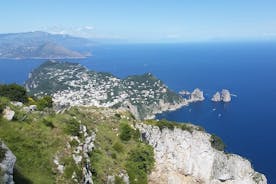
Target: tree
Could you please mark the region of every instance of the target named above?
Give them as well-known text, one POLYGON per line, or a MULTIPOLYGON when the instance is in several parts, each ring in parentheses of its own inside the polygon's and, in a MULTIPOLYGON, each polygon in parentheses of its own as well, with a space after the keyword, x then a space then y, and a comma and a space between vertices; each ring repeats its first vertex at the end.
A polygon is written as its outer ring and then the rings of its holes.
POLYGON ((0 96, 9 98, 12 101, 19 101, 24 103, 27 102, 27 93, 26 89, 22 86, 15 84, 0 84, 0 96))

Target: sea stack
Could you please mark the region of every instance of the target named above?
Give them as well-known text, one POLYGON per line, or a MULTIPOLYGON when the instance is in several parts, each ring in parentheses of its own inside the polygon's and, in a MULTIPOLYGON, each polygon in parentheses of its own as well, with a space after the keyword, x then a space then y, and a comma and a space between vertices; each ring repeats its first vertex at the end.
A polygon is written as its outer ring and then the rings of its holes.
POLYGON ((225 89, 224 88, 221 92, 220 94, 220 92, 216 92, 213 96, 211 100, 214 102, 221 102, 219 101, 226 102, 230 102, 231 100, 231 95, 229 90, 225 89))
POLYGON ((223 89, 221 92, 221 98, 223 102, 230 102, 231 100, 231 95, 229 90, 223 89))
POLYGON ((206 98, 204 98, 203 91, 202 91, 198 88, 197 88, 192 92, 190 97, 192 101, 202 101, 206 98))
POLYGON ((217 102, 221 101, 221 96, 219 92, 216 92, 213 96, 211 100, 215 102, 217 102))

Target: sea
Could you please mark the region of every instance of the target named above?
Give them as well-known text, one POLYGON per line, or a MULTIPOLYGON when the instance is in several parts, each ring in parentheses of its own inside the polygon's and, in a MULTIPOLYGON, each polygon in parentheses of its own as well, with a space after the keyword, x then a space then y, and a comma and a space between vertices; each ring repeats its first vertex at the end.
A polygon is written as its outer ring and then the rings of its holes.
MULTIPOLYGON (((75 62, 80 63, 91 70, 109 72, 121 78, 136 74, 141 74, 149 72, 159 78, 171 89, 176 92, 183 90, 187 90, 191 91, 196 88, 203 90, 205 98, 204 102, 198 102, 172 112, 167 112, 157 115, 157 119, 166 119, 178 122, 189 122, 204 127, 207 132, 215 134, 222 138, 227 147, 226 151, 230 153, 236 153, 246 158, 251 161, 254 169, 266 175, 270 184, 276 183, 276 42, 238 42, 220 43, 196 43, 174 44, 142 44, 100 45, 95 46, 91 49, 93 53, 91 57, 83 59, 65 59, 62 61, 75 62), (215 103, 210 100, 213 94, 223 89, 229 89, 232 95, 232 101, 229 103, 215 103)), ((14 83, 23 84, 30 72, 46 60, 2 60, 0 62, 0 83, 14 83)))

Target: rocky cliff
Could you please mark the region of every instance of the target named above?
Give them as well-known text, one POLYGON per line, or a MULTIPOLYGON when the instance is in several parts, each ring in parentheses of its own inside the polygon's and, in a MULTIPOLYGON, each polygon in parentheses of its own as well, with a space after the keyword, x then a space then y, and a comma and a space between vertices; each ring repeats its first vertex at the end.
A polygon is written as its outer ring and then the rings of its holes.
POLYGON ((13 184, 14 183, 13 178, 13 171, 16 160, 16 158, 14 155, 6 145, 0 141, 0 183, 11 184, 13 184))
POLYGON ((212 147, 211 140, 211 135, 205 132, 196 130, 189 129, 189 131, 178 128, 171 130, 167 128, 160 129, 159 127, 151 125, 142 124, 138 124, 137 127, 142 134, 143 139, 153 146, 155 157, 155 167, 149 178, 149 183, 154 184, 187 184, 185 183, 194 184, 202 183, 207 184, 266 184, 267 182, 265 176, 255 171, 252 167, 249 161, 235 154, 227 154, 222 151, 219 151, 212 147))

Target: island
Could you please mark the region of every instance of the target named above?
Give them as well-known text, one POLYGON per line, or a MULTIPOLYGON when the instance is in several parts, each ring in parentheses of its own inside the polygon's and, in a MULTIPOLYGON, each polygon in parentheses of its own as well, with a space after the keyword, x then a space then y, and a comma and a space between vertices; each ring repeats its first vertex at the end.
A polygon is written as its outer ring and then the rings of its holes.
POLYGON ((190 98, 185 98, 169 89, 165 84, 150 73, 146 73, 142 75, 136 75, 121 79, 109 73, 91 71, 77 63, 73 63, 51 60, 44 63, 30 74, 28 79, 25 85, 29 93, 35 96, 41 96, 48 95, 52 96, 55 106, 58 111, 71 106, 87 106, 106 107, 121 108, 130 110, 136 119, 151 119, 155 117, 155 114, 167 111, 172 111, 193 102, 204 100, 203 94, 199 89, 195 89, 191 94, 190 98))

